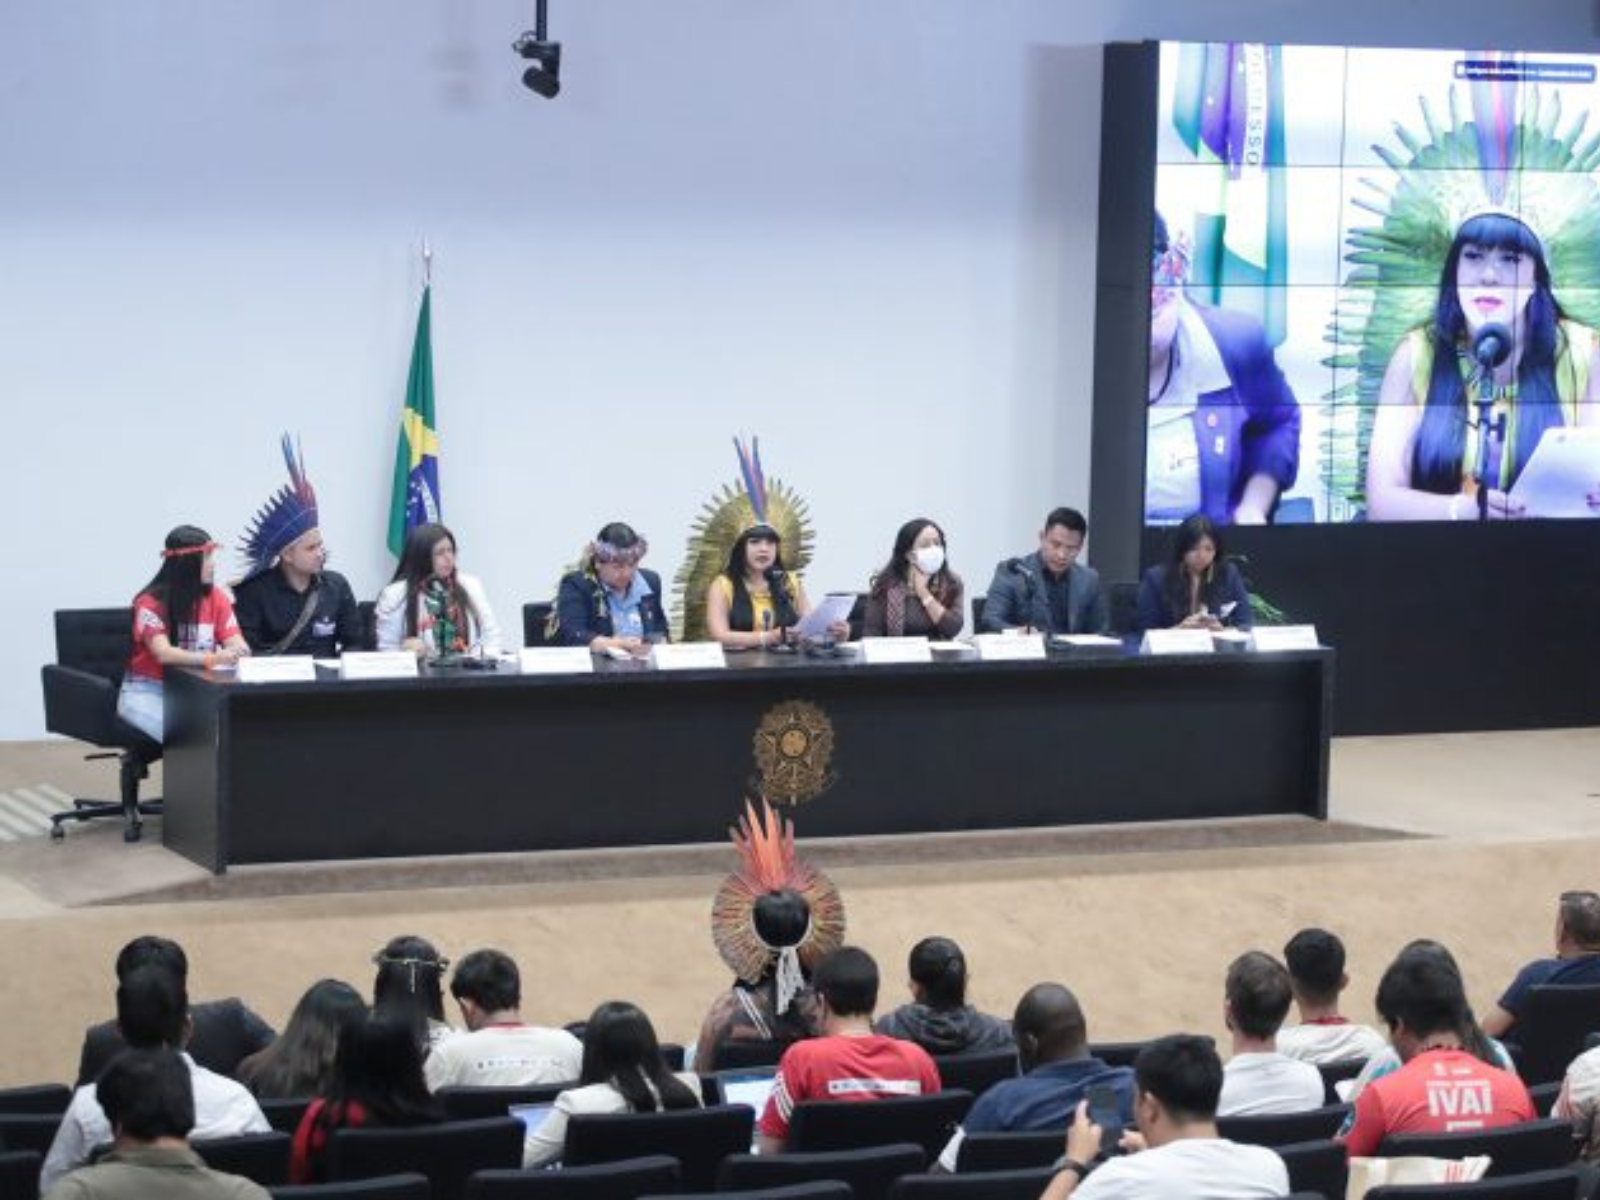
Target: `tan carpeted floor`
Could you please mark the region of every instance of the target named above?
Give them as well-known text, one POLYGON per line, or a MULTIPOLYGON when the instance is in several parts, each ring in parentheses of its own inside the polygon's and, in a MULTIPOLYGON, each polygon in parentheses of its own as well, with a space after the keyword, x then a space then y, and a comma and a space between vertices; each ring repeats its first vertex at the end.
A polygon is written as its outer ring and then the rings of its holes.
MULTIPOLYGON (((1518 964, 1549 949, 1555 895, 1565 888, 1600 885, 1600 729, 1517 734, 1344 740, 1335 744, 1330 825, 1284 820, 927 839, 813 848, 844 890, 852 940, 874 952, 885 969, 884 1002, 900 1002, 906 949, 919 937, 936 932, 961 940, 974 967, 973 1000, 1006 1015, 1023 988, 1044 978, 1065 981, 1084 999, 1094 1037, 1113 1040, 1184 1028, 1221 1035, 1221 976, 1232 955, 1255 946, 1276 952, 1296 929, 1315 922, 1342 933, 1351 951, 1351 1015, 1369 1016, 1375 980, 1395 948, 1413 936, 1436 936, 1457 950, 1477 1004, 1487 1006, 1518 964)), ((37 835, 0 844, 0 1086, 71 1077, 84 1024, 111 1014, 115 950, 138 932, 160 932, 181 940, 191 955, 194 998, 239 994, 278 1024, 306 985, 326 975, 369 987, 371 951, 395 932, 422 932, 453 957, 484 944, 507 949, 523 967, 526 1015, 541 1022, 579 1019, 602 999, 627 997, 646 1007, 666 1040, 691 1040, 708 1000, 728 981, 706 934, 710 898, 732 855, 721 849, 498 858, 239 872, 217 882, 150 841, 127 848, 112 827, 74 830, 60 847, 37 835)), ((0 791, 46 783, 68 792, 109 788, 111 767, 81 763, 70 745, 0 745, 0 791)))

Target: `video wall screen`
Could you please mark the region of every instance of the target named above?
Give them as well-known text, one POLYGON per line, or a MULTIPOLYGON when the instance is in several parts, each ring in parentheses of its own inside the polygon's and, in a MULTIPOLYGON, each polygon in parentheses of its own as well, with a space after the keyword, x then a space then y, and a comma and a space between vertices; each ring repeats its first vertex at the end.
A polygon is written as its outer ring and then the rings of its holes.
POLYGON ((1155 217, 1152 244, 1145 517, 1148 525, 1170 524, 1200 510, 1224 524, 1592 517, 1600 509, 1600 58, 1543 54, 1331 48, 1228 43, 1163 43, 1160 50, 1155 217))

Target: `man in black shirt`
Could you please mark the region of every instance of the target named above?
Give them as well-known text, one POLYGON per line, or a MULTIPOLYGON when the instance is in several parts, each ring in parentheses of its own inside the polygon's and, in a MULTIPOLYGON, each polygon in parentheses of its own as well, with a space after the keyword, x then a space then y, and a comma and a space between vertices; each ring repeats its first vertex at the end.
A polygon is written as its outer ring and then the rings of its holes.
POLYGON ((349 584, 339 573, 324 570, 327 554, 319 524, 316 496, 287 434, 283 446, 291 483, 273 496, 259 514, 242 547, 252 563, 248 572, 235 587, 235 610, 243 636, 256 654, 309 654, 323 658, 335 657, 344 649, 366 649, 365 627, 349 584))

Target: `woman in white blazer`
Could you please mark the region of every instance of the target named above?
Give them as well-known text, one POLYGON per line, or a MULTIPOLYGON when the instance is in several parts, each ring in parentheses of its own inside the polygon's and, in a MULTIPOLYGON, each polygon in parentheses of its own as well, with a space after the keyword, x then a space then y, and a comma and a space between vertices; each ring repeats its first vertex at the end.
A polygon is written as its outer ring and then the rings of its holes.
POLYGON ((440 523, 418 525, 410 532, 392 582, 381 591, 376 603, 377 644, 380 650, 407 649, 426 659, 497 655, 502 649, 501 633, 481 581, 456 569, 456 542, 452 533, 440 523))

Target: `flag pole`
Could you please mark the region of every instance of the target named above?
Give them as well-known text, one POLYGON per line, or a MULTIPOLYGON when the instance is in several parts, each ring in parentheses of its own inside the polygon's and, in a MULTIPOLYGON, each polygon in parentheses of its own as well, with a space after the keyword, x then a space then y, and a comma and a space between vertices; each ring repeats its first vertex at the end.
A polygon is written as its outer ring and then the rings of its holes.
POLYGON ((431 271, 432 251, 426 238, 424 238, 422 244, 423 275, 425 288, 431 287, 431 271))

